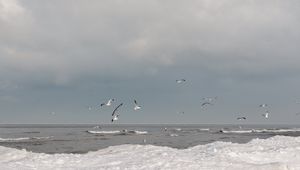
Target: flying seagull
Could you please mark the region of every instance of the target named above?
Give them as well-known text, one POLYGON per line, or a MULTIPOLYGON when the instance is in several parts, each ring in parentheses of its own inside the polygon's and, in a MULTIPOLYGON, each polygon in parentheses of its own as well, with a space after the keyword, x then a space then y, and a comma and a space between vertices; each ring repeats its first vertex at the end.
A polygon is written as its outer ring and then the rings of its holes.
POLYGON ((264 108, 267 107, 269 106, 266 104, 261 104, 258 106, 264 108))
POLYGON ((100 129, 102 128, 98 125, 92 128, 96 129, 100 129))
POLYGON ((201 107, 205 107, 207 105, 213 105, 213 104, 209 102, 205 102, 201 104, 201 107))
POLYGON ((117 119, 118 121, 119 115, 114 115, 111 121, 112 122, 116 121, 117 119))
POLYGON ((92 110, 92 106, 86 106, 86 107, 90 112, 92 110))
POLYGON ((201 99, 205 101, 211 102, 215 100, 217 100, 218 97, 217 96, 215 97, 206 97, 201 99))
POLYGON ((246 120, 246 117, 238 117, 237 120, 246 120))
POLYGON ((176 83, 180 84, 181 83, 185 82, 187 80, 183 79, 180 79, 176 80, 176 83))
MULTIPOLYGON (((114 110, 112 114, 113 117, 116 113, 119 107, 120 107, 124 104, 122 103, 118 105, 114 110)), ((118 117, 118 116, 119 115, 115 116, 118 117)), ((115 118, 115 117, 114 116, 114 118, 115 118)))
POLYGON ((269 116, 269 111, 265 111, 267 112, 261 115, 267 119, 269 116))
POLYGON ((109 99, 106 103, 103 103, 99 106, 103 107, 101 106, 111 106, 112 102, 115 100, 113 99, 109 99))
POLYGON ((138 110, 141 109, 141 106, 138 105, 136 100, 134 100, 134 104, 135 104, 134 110, 138 110))

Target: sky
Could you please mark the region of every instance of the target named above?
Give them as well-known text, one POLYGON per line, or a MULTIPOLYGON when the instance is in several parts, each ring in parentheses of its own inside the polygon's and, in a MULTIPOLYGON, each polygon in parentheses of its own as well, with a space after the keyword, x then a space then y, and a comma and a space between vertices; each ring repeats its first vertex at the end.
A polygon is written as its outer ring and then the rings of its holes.
POLYGON ((226 124, 248 123, 253 124, 299 124, 300 116, 295 115, 300 112, 300 55, 300 0, 192 0, 188 1, 174 0, 100 0, 53 0, 49 1, 31 0, 0 0, 0 124, 13 123, 110 123, 112 110, 120 103, 125 103, 118 111, 120 117, 116 124, 131 123, 226 124), (202 97, 219 97, 211 107, 201 108, 202 97), (116 99, 112 107, 98 107, 102 103, 111 98, 116 99), (142 107, 138 112, 133 110, 135 98, 142 107), (270 119, 265 119, 261 116, 267 109, 270 113, 270 119), (243 122, 235 120, 240 116, 246 116, 247 120, 243 122), (175 79, 187 79, 185 83, 177 84, 175 79), (268 108, 257 107, 264 103, 269 104, 268 108), (91 105, 91 110, 87 109, 91 105))

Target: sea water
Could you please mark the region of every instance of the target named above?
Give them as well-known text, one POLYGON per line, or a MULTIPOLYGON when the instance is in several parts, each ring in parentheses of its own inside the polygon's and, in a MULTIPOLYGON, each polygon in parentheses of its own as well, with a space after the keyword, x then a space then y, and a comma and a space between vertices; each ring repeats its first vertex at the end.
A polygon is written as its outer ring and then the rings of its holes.
POLYGON ((243 168, 254 169, 300 169, 300 135, 300 130, 299 126, 257 125, 141 125, 101 125, 95 129, 96 125, 0 125, 0 169, 119 169, 239 169, 243 168))

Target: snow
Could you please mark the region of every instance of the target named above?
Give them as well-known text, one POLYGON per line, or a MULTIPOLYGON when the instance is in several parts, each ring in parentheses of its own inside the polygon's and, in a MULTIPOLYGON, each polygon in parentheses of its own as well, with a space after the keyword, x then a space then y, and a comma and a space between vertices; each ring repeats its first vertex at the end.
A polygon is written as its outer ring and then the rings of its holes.
POLYGON ((200 145, 183 150, 159 146, 145 145, 126 145, 114 146, 94 152, 90 152, 85 154, 55 154, 53 155, 41 153, 34 153, 23 150, 19 150, 0 146, 0 169, 10 170, 15 169, 29 170, 33 169, 46 170, 59 169, 69 170, 73 169, 96 170, 102 169, 119 170, 123 169, 138 170, 158 169, 175 170, 211 170, 215 169, 228 170, 239 170, 243 168, 247 168, 247 170, 296 170, 300 169, 300 137, 276 136, 268 139, 255 139, 245 144, 239 144, 227 142, 216 142, 204 145, 200 145))

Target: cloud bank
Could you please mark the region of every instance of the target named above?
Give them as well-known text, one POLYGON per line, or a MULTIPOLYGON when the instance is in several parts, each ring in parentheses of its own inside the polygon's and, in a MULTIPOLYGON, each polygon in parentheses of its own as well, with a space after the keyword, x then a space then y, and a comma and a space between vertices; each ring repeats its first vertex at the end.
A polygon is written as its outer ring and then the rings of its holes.
POLYGON ((57 82, 68 82, 75 78, 88 75, 103 76, 107 75, 122 76, 134 76, 158 73, 160 68, 179 66, 191 66, 218 73, 231 72, 238 70, 242 72, 257 73, 287 69, 298 69, 300 34, 299 28, 300 16, 299 11, 300 2, 291 0, 286 1, 274 0, 261 1, 257 0, 246 1, 230 0, 213 1, 207 0, 194 0, 186 2, 175 0, 160 1, 156 0, 147 1, 131 0, 125 2, 117 0, 97 1, 56 1, 46 2, 34 1, 0 0, 0 67, 1 77, 20 79, 33 76, 40 80, 48 79, 57 82))

